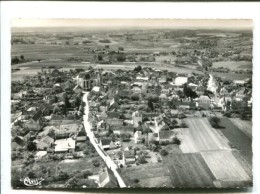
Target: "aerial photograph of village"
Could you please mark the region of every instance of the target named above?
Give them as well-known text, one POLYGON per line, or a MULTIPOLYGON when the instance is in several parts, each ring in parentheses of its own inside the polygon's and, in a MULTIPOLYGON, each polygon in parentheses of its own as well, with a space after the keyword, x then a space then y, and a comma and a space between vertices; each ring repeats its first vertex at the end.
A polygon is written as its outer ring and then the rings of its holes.
POLYGON ((11 30, 11 158, 11 184, 13 189, 75 189, 108 188, 240 188, 253 186, 252 160, 252 72, 253 68, 252 59, 253 33, 251 20, 222 21, 220 26, 217 20, 198 21, 184 20, 146 20, 128 19, 100 20, 96 19, 76 20, 40 20, 28 21, 24 19, 17 19, 13 24, 11 30))

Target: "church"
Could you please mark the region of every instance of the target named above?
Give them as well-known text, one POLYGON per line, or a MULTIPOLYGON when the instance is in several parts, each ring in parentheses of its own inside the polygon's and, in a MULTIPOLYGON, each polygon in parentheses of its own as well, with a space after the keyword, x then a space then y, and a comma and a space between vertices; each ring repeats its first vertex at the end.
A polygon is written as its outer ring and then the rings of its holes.
POLYGON ((79 74, 76 79, 77 81, 77 85, 81 87, 82 89, 86 90, 90 90, 95 86, 100 86, 102 82, 101 78, 101 74, 100 70, 96 70, 94 69, 92 70, 88 70, 84 72, 79 73, 79 74))

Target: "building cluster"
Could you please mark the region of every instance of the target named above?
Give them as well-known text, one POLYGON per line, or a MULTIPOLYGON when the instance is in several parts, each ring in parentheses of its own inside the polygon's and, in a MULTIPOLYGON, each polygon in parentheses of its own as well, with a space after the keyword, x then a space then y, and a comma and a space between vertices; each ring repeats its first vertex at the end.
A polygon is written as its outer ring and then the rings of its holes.
MULTIPOLYGON (((84 105, 82 101, 82 88, 78 86, 73 78, 79 73, 76 70, 67 72, 56 69, 43 69, 36 76, 24 79, 23 81, 18 81, 12 82, 11 108, 12 118, 12 124, 11 129, 12 137, 11 141, 12 157, 13 164, 18 165, 32 165, 37 162, 43 162, 60 161, 70 159, 78 159, 97 156, 86 135, 84 127, 82 123, 82 117, 84 110, 84 105)), ((112 182, 107 180, 113 175, 107 169, 100 166, 101 169, 96 176, 88 181, 94 181, 94 187, 110 187, 112 182)), ((85 82, 82 87, 89 87, 85 82)), ((114 188, 118 184, 113 184, 114 188)))
MULTIPOLYGON (((230 81, 216 78, 211 75, 191 74, 179 74, 167 71, 163 71, 152 68, 143 68, 139 66, 130 71, 119 70, 113 71, 96 70, 92 69, 79 74, 77 78, 77 86, 89 91, 88 102, 90 114, 89 115, 93 130, 100 147, 111 156, 116 164, 120 167, 126 166, 130 164, 135 165, 141 164, 142 158, 150 158, 147 154, 147 146, 158 145, 179 144, 180 142, 175 132, 174 128, 187 128, 184 118, 189 117, 195 117, 197 112, 221 112, 226 115, 235 117, 242 112, 244 117, 251 117, 252 99, 252 84, 250 79, 230 81), (140 150, 141 145, 145 145, 146 147, 140 150)), ((203 118, 208 116, 202 113, 203 118)))

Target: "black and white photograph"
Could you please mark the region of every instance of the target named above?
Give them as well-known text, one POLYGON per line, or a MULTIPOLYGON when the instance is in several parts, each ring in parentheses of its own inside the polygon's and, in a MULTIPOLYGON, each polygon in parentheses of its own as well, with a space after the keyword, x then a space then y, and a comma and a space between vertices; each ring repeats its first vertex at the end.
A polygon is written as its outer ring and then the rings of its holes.
POLYGON ((16 18, 11 21, 11 84, 10 106, 11 118, 10 132, 11 142, 11 189, 66 189, 73 191, 78 189, 109 188, 244 188, 253 187, 252 148, 252 132, 253 84, 252 80, 253 70, 253 20, 249 19, 72 19, 61 19, 16 18))

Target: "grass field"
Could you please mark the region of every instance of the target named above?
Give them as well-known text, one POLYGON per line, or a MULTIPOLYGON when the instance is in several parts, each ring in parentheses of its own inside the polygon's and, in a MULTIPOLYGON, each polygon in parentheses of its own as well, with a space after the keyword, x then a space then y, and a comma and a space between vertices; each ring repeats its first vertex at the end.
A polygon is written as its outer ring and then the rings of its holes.
POLYGON ((163 164, 157 164, 145 164, 138 166, 120 169, 120 173, 122 177, 126 184, 132 186, 130 187, 135 187, 136 183, 135 184, 134 179, 138 179, 139 181, 138 186, 145 187, 161 187, 165 185, 167 187, 172 187, 172 185, 170 175, 167 169, 163 164))
POLYGON ((252 139, 252 121, 248 121, 242 120, 238 118, 230 118, 231 122, 236 126, 242 131, 250 138, 252 139))
POLYGON ((252 70, 252 62, 244 61, 223 61, 219 62, 215 62, 213 63, 213 67, 217 68, 221 67, 225 68, 229 68, 231 70, 238 70, 245 69, 252 70))
POLYGON ((163 157, 163 163, 168 167, 171 177, 172 183, 175 188, 202 188, 215 187, 213 183, 215 179, 213 175, 204 161, 200 153, 194 153, 190 154, 171 154, 165 157, 163 157))
POLYGON ((185 120, 189 128, 184 135, 178 135, 182 142, 180 146, 180 150, 181 149, 183 153, 191 153, 204 151, 217 150, 230 150, 230 148, 227 141, 222 137, 220 135, 215 129, 213 129, 206 118, 190 118, 185 120))
POLYGON ((244 169, 230 151, 218 151, 216 152, 205 152, 201 153, 202 156, 206 163, 217 180, 224 181, 246 181, 250 180, 250 178, 247 174, 244 169))

